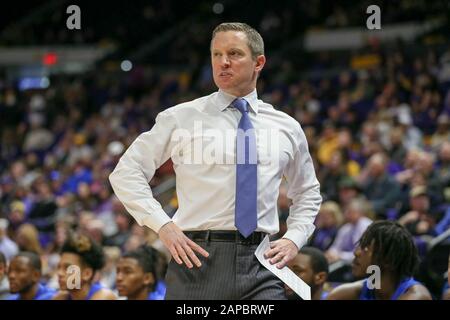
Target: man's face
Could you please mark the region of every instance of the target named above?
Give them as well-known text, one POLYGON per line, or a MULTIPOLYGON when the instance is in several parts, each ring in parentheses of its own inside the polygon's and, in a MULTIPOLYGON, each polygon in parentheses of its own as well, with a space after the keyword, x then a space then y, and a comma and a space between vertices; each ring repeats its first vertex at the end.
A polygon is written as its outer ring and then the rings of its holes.
POLYGON ((336 226, 336 223, 333 212, 332 212, 328 210, 321 210, 319 214, 320 214, 321 227, 326 228, 330 228, 336 226))
POLYGON ((87 282, 91 278, 92 274, 91 268, 85 268, 82 263, 81 258, 77 254, 65 252, 61 256, 60 260, 58 264, 57 271, 59 285, 61 290, 68 290, 67 283, 68 285, 68 279, 71 274, 67 272, 68 268, 71 266, 75 266, 79 267, 81 272, 80 277, 80 282, 83 283, 87 282))
POLYGON ((373 177, 378 177, 384 173, 384 167, 382 162, 378 160, 372 159, 373 160, 369 162, 369 174, 373 177))
POLYGON ((410 199, 410 203, 412 210, 420 211, 421 212, 428 211, 429 207, 429 200, 427 196, 425 195, 421 195, 413 197, 410 199))
POLYGON ((116 286, 120 296, 124 296, 128 297, 136 295, 137 293, 145 287, 149 287, 150 283, 154 283, 154 279, 152 273, 145 273, 141 266, 139 265, 137 260, 132 258, 122 258, 117 262, 116 279, 116 286))
POLYGON ((227 31, 217 33, 211 43, 211 57, 214 82, 219 88, 232 95, 241 97, 246 95, 252 91, 256 85, 257 74, 261 71, 265 63, 265 57, 261 55, 253 59, 252 54, 247 42, 247 37, 245 33, 238 31, 227 31))
MULTIPOLYGON (((299 277, 309 285, 313 291, 316 286, 314 279, 314 272, 311 265, 311 261, 310 256, 300 253, 288 263, 288 267, 299 277)), ((292 289, 287 286, 285 286, 287 297, 294 293, 292 289)))
POLYGON ((9 266, 8 271, 8 277, 10 288, 10 293, 22 293, 27 291, 35 284, 39 281, 39 277, 40 275, 39 271, 33 269, 29 262, 29 260, 27 257, 19 256, 12 259, 9 266))
POLYGON ((345 212, 345 218, 347 222, 354 224, 356 224, 360 218, 361 218, 362 214, 358 209, 351 206, 349 206, 345 212))
POLYGON ((341 187, 339 190, 339 198, 340 202, 344 204, 348 203, 357 196, 357 190, 351 187, 341 187))
POLYGON ((352 272, 354 277, 358 279, 359 279, 363 278, 367 276, 367 271, 368 267, 372 264, 373 246, 373 243, 372 245, 362 248, 359 244, 356 248, 354 252, 354 259, 352 263, 352 272))

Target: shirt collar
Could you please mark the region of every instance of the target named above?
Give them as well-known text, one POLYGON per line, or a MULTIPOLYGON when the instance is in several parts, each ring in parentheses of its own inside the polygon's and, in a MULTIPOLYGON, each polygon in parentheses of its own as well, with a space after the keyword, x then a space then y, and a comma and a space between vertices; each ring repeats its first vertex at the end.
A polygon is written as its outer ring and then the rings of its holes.
MULTIPOLYGON (((217 93, 216 104, 220 111, 222 111, 226 109, 237 97, 230 94, 220 89, 219 89, 217 93)), ((256 114, 258 113, 258 99, 256 87, 254 90, 247 95, 243 97, 249 104, 250 105, 250 109, 256 114)))

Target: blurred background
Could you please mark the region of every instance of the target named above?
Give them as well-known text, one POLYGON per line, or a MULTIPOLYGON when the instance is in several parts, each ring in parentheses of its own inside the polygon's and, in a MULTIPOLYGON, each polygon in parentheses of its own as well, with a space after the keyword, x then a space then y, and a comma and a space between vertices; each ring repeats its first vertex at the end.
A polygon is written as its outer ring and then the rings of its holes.
MULTIPOLYGON (((0 10, 0 249, 8 260, 20 251, 36 251, 44 262, 44 276, 49 285, 57 287, 55 272, 61 247, 71 229, 87 234, 103 245, 108 262, 98 279, 114 290, 115 263, 120 255, 147 243, 166 254, 154 231, 139 227, 113 194, 107 178, 123 152, 139 134, 151 128, 158 113, 169 107, 215 91, 210 64, 209 45, 212 31, 217 24, 227 21, 245 22, 256 28, 264 38, 268 60, 258 83, 258 93, 263 99, 298 120, 305 131, 321 187, 324 202, 316 221, 317 229, 309 243, 324 252, 330 264, 329 287, 352 280, 349 263, 353 257, 354 243, 349 246, 335 240, 343 225, 366 224, 381 219, 395 220, 406 226, 414 237, 422 260, 417 276, 439 300, 447 275, 450 230, 450 1, 401 0, 379 1, 265 1, 228 0, 220 1, 33 1, 0 10), (68 30, 66 7, 75 3, 81 8, 81 30, 68 30), (368 30, 366 8, 374 3, 381 8, 381 30, 368 30)), ((155 196, 170 216, 177 210, 174 173, 170 161, 160 168, 151 182, 155 196)), ((284 183, 279 198, 280 236, 284 233, 289 204, 284 183)))

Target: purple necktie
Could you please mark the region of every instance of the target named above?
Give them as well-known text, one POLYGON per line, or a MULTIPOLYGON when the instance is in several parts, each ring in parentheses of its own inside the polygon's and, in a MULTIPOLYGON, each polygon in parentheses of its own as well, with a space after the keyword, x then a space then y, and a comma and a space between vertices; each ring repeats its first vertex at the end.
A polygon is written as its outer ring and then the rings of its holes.
POLYGON ((256 141, 255 131, 248 114, 248 102, 242 98, 238 98, 233 101, 232 105, 241 112, 242 116, 238 126, 236 144, 236 158, 237 162, 236 169, 236 186, 235 209, 235 226, 243 236, 247 238, 257 227, 257 164, 256 141))

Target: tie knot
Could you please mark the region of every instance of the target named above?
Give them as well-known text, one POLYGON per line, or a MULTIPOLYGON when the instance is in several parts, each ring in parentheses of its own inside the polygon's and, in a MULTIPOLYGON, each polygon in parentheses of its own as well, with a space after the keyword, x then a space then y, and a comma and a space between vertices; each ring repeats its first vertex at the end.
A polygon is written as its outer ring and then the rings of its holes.
POLYGON ((237 109, 243 114, 247 112, 248 112, 248 103, 245 99, 241 98, 236 98, 232 103, 233 106, 237 109))

